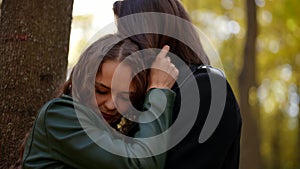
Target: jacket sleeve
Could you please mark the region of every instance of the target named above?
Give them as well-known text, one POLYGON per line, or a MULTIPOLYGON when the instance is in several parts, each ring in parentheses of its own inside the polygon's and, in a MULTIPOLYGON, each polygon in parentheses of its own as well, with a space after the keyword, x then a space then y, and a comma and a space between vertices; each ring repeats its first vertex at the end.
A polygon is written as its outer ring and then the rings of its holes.
MULTIPOLYGON (((188 94, 191 95, 195 92, 199 92, 200 101, 198 114, 193 126, 184 139, 180 141, 177 145, 168 152, 166 166, 167 169, 173 169, 171 168, 182 169, 188 168, 191 169, 238 169, 239 161, 239 155, 241 127, 241 119, 239 107, 230 86, 224 77, 222 77, 216 74, 209 74, 206 72, 201 72, 194 75, 196 81, 198 86, 198 91, 187 90, 188 94), (208 139, 203 142, 199 142, 200 133, 202 132, 209 113, 212 108, 214 100, 212 100, 212 91, 211 80, 212 78, 220 80, 226 83, 225 88, 217 87, 217 91, 225 92, 224 106, 221 112, 222 115, 218 122, 218 125, 208 139)), ((179 108, 176 106, 179 105, 181 95, 177 92, 177 94, 175 103, 173 120, 175 119, 178 113, 179 108)), ((188 80, 181 88, 183 88, 183 90, 191 88, 188 80)), ((175 131, 172 135, 171 139, 177 135, 180 131, 175 131)))
MULTIPOLYGON (((65 106, 69 103, 64 103, 58 102, 51 105, 46 112, 45 121, 45 125, 48 141, 53 155, 59 161, 75 168, 94 168, 117 169, 126 169, 143 168, 147 169, 160 168, 164 167, 165 158, 164 154, 158 155, 154 154, 153 149, 157 148, 142 141, 142 139, 135 139, 138 138, 145 138, 159 134, 168 128, 170 124, 173 105, 175 97, 175 93, 170 90, 164 89, 151 89, 148 93, 145 99, 144 106, 145 112, 141 113, 140 119, 147 119, 150 117, 157 117, 154 121, 140 125, 139 130, 131 141, 126 140, 122 135, 113 134, 114 131, 107 127, 107 124, 93 112, 85 110, 85 109, 75 105, 75 109, 71 106, 65 106), (112 148, 111 150, 115 152, 120 152, 120 156, 118 153, 111 153, 110 150, 106 150, 100 145, 107 145, 112 148), (161 104, 162 98, 166 98, 165 107, 161 104), (145 158, 138 158, 143 154, 145 158), (164 112, 160 115, 158 112, 164 112)), ((160 140, 159 146, 162 148, 166 146, 168 140, 160 140)))

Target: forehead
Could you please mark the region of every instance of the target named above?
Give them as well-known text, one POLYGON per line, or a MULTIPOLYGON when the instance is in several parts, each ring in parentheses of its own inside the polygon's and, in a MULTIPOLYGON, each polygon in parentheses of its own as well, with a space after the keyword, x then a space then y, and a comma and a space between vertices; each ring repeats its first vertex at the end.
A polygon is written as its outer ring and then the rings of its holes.
POLYGON ((132 88, 130 85, 130 83, 132 79, 132 71, 131 67, 126 64, 115 61, 108 60, 103 63, 101 68, 99 72, 96 77, 96 82, 99 83, 100 83, 112 89, 112 90, 121 91, 128 91, 128 89, 132 88))

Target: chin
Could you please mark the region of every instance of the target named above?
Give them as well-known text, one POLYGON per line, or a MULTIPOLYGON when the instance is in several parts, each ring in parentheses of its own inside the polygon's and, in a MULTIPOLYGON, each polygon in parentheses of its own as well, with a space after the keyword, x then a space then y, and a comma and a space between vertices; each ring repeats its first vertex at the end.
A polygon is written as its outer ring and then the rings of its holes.
POLYGON ((108 120, 106 120, 107 123, 112 126, 116 125, 116 123, 118 123, 121 118, 119 117, 114 119, 108 120))

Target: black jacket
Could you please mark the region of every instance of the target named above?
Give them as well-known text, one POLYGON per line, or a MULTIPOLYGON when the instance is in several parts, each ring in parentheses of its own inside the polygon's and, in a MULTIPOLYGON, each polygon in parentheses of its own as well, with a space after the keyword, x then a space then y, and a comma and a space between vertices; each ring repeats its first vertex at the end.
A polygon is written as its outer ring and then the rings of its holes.
MULTIPOLYGON (((186 125, 191 125, 192 127, 184 138, 178 144, 168 151, 165 168, 168 169, 238 169, 239 165, 240 142, 241 128, 242 122, 239 107, 232 90, 226 79, 220 70, 208 66, 193 66, 191 69, 193 73, 194 77, 187 77, 183 84, 179 84, 182 87, 174 89, 177 95, 174 106, 173 121, 174 122, 178 116, 180 108, 182 103, 181 96, 182 93, 188 93, 188 98, 191 102, 195 99, 194 95, 197 95, 196 91, 192 89, 192 78, 195 78, 196 84, 197 82, 200 98, 198 106, 197 104, 198 113, 195 119, 185 120, 186 124, 182 124, 182 128, 186 125), (199 143, 200 134, 204 128, 203 127, 207 119, 209 112, 214 108, 222 108, 220 112, 221 114, 219 121, 216 117, 214 120, 217 125, 211 135, 203 143, 199 143), (224 105, 217 103, 215 103, 216 99, 222 100, 224 105), (221 93, 225 91, 224 99, 222 99, 221 93), (212 83, 218 83, 213 85, 215 86, 212 93, 212 83), (224 81, 225 87, 220 84, 224 81), (196 122, 190 122, 194 120, 196 122)), ((172 131, 172 136, 171 140, 177 139, 178 135, 182 134, 180 127, 179 129, 172 131)), ((194 103, 190 103, 190 107, 194 107, 194 103)), ((189 113, 183 110, 181 113, 189 113)))

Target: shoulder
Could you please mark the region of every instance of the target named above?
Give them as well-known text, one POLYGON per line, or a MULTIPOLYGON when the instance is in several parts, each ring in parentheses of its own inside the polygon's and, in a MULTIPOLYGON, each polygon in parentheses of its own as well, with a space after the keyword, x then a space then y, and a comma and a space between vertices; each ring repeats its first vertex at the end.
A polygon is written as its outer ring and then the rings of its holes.
POLYGON ((75 120, 77 122, 79 117, 84 118, 91 118, 91 119, 95 118, 96 114, 92 110, 81 103, 74 99, 70 96, 66 95, 64 95, 59 98, 56 98, 52 100, 45 104, 40 113, 44 114, 45 118, 45 122, 50 123, 50 122, 55 124, 59 122, 71 121, 75 120))
POLYGON ((187 68, 180 69, 180 75, 177 81, 178 85, 174 89, 175 91, 178 90, 188 89, 189 91, 192 90, 196 93, 196 90, 202 93, 211 93, 211 90, 220 89, 218 90, 224 89, 225 91, 227 90, 227 86, 229 85, 226 79, 225 73, 221 70, 217 68, 211 66, 203 65, 190 65, 188 70, 187 68))
POLYGON ((181 87, 179 86, 191 85, 191 81, 192 82, 196 80, 199 85, 199 81, 200 82, 202 83, 200 84, 213 82, 215 81, 217 82, 215 83, 223 82, 227 82, 226 79, 225 73, 222 70, 209 65, 191 65, 187 66, 183 66, 179 68, 180 72, 179 76, 177 80, 178 86, 181 87), (215 80, 220 80, 218 81, 215 80))
MULTIPOLYGON (((230 133, 234 136, 240 129, 242 121, 241 118, 239 105, 231 86, 227 80, 224 72, 217 68, 210 66, 198 66, 194 74, 199 87, 200 95, 202 95, 200 100, 209 100, 201 107, 207 107, 206 111, 208 115, 212 115, 212 121, 217 121, 219 124, 218 130, 231 129, 222 132, 230 133)), ((207 119, 210 116, 206 116, 207 119)))
POLYGON ((81 115, 80 117, 87 119, 88 118, 93 119, 93 117, 87 117, 90 116, 95 116, 94 113, 90 113, 91 111, 83 105, 73 99, 71 96, 64 95, 58 98, 55 98, 47 102, 40 110, 36 120, 36 127, 41 127, 45 130, 53 129, 55 127, 59 127, 64 126, 64 124, 77 125, 78 121, 78 116, 81 115))
MULTIPOLYGON (((192 70, 194 75, 197 81, 198 80, 204 80, 202 81, 209 80, 211 83, 215 81, 212 80, 222 80, 223 82, 227 82, 225 74, 221 69, 208 65, 193 65, 192 67, 191 65, 191 70, 192 70)), ((221 81, 216 81, 217 83, 221 81)))
MULTIPOLYGON (((81 104, 75 100, 68 96, 63 96, 63 97, 51 100, 45 105, 45 109, 41 111, 41 114, 45 114, 43 116, 44 119, 42 121, 40 120, 43 124, 39 126, 44 126, 47 137, 53 144, 58 142, 56 141, 58 140, 71 139, 73 134, 77 132, 79 134, 84 132, 84 127, 91 126, 99 126, 100 117, 93 111, 82 104, 81 104)), ((55 145, 58 146, 60 145, 55 145)))
POLYGON ((191 69, 199 87, 199 88, 203 88, 204 86, 204 91, 202 92, 210 92, 208 93, 214 94, 214 93, 219 95, 223 94, 228 95, 233 95, 234 97, 234 94, 224 72, 220 69, 209 65, 193 65, 195 66, 191 66, 191 69))
POLYGON ((49 101, 40 109, 39 116, 44 115, 48 115, 46 114, 50 111, 48 110, 58 109, 73 108, 73 100, 70 96, 64 95, 64 96, 57 98, 55 98, 49 101))
POLYGON ((44 104, 40 110, 39 111, 37 115, 35 123, 34 128, 43 128, 41 129, 45 130, 45 125, 50 118, 55 117, 59 118, 60 119, 65 119, 64 114, 69 114, 69 115, 74 114, 76 113, 71 113, 69 112, 73 112, 73 108, 72 99, 70 96, 64 96, 62 97, 53 99, 44 104))
MULTIPOLYGON (((225 74, 221 69, 213 67, 214 66, 205 66, 201 65, 196 67, 194 66, 193 70, 194 76, 198 84, 199 88, 199 90, 203 93, 209 93, 210 97, 214 98, 218 100, 226 100, 226 102, 233 103, 237 105, 237 101, 234 94, 230 84, 227 79, 225 74)), ((238 106, 237 109, 239 110, 238 106)))
POLYGON ((216 121, 223 120, 222 121, 230 122, 232 120, 240 121, 240 112, 238 104, 234 94, 229 83, 226 78, 225 73, 221 70, 217 68, 211 66, 195 65, 191 65, 190 68, 191 72, 189 76, 185 76, 187 80, 185 80, 181 83, 176 91, 178 93, 183 97, 177 99, 177 102, 184 103, 183 95, 188 95, 188 104, 189 102, 192 108, 192 104, 190 102, 194 102, 193 106, 199 105, 198 120, 200 119, 202 126, 210 113, 213 120, 219 119, 216 121))
POLYGON ((50 130, 56 129, 58 130, 61 128, 71 128, 76 126, 79 128, 81 127, 81 123, 90 124, 94 124, 98 123, 101 118, 96 111, 93 111, 93 109, 86 106, 82 103, 71 97, 66 95, 63 95, 62 97, 54 99, 48 102, 42 109, 40 113, 43 114, 44 118, 44 123, 47 129, 50 130))

